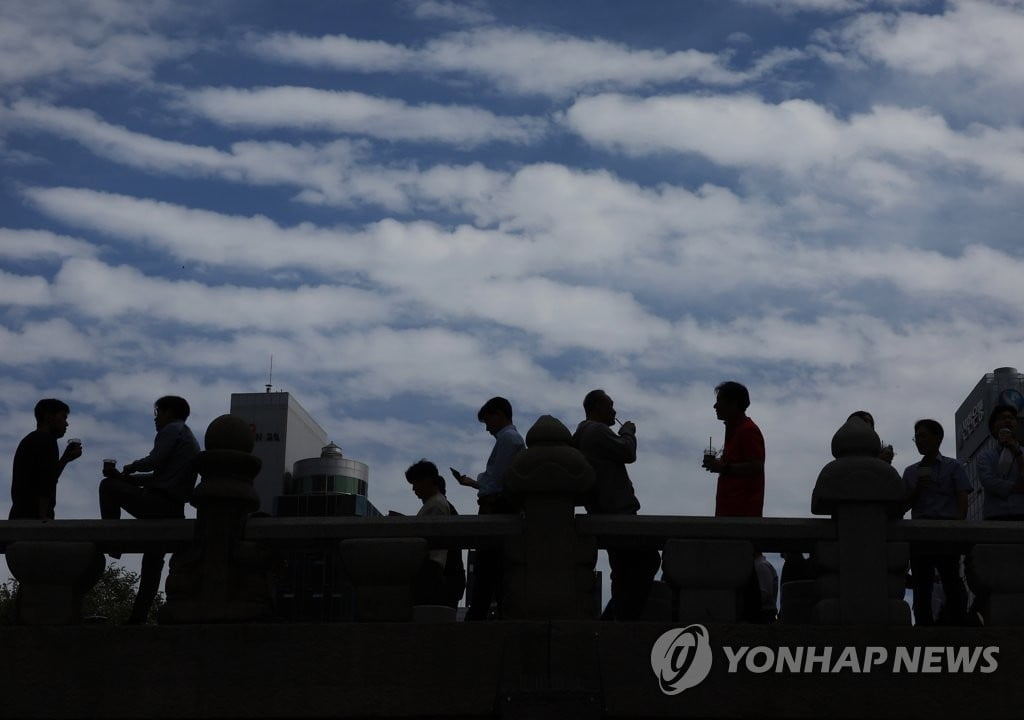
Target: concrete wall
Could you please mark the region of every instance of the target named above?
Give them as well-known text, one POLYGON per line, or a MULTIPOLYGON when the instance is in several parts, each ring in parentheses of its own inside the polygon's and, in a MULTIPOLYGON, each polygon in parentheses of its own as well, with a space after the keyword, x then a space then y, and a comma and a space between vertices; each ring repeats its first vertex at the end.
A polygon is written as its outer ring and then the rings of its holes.
POLYGON ((663 694, 651 666, 651 649, 660 634, 679 626, 661 623, 504 622, 443 624, 385 623, 309 625, 268 624, 122 627, 94 626, 0 628, 1 716, 55 718, 267 718, 403 718, 577 718, 748 717, 771 718, 1017 718, 1024 706, 1024 630, 876 628, 791 626, 709 625, 713 660, 709 675, 698 685, 673 696, 663 694), (832 665, 847 644, 856 648, 884 647, 891 657, 897 646, 998 647, 996 670, 966 674, 893 672, 889 662, 867 672, 752 673, 740 662, 733 674, 722 647, 762 646, 774 652, 781 646, 833 647, 832 665))

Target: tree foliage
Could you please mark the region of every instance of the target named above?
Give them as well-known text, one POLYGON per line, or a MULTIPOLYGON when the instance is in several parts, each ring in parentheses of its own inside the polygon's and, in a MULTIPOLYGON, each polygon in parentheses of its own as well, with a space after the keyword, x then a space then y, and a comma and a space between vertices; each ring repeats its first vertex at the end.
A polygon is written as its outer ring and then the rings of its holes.
MULTIPOLYGON (((124 624, 130 615, 139 581, 139 574, 117 564, 110 564, 105 569, 101 578, 83 600, 82 607, 82 617, 88 619, 105 618, 109 624, 124 624)), ((15 624, 17 620, 15 607, 18 584, 17 580, 11 579, 0 584, 0 624, 15 624)), ((158 593, 147 618, 147 623, 155 623, 158 612, 163 604, 163 593, 158 593)))

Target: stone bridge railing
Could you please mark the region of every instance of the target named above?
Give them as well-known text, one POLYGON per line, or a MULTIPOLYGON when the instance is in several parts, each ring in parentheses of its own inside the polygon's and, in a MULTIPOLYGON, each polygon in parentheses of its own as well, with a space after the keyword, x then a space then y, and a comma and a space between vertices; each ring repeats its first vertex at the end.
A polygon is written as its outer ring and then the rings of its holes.
MULTIPOLYGON (((838 524, 835 519, 783 518, 722 518, 662 516, 590 516, 567 513, 532 530, 542 539, 532 552, 523 553, 530 528, 529 516, 465 516, 426 520, 413 517, 378 519, 352 518, 251 518, 239 540, 270 551, 319 550, 342 552, 356 587, 370 590, 371 601, 358 611, 364 619, 409 619, 408 586, 428 548, 504 547, 516 564, 512 579, 522 586, 505 615, 525 619, 592 619, 594 587, 573 578, 578 569, 591 569, 598 548, 643 546, 663 550, 663 572, 675 592, 674 608, 664 620, 719 622, 735 621, 734 594, 749 572, 751 552, 805 551, 818 558, 837 542, 838 524), (570 544, 545 541, 560 534, 574 538, 570 544), (359 555, 369 559, 360 565, 359 555)), ((1020 597, 1019 568, 1024 567, 1024 527, 1014 522, 984 522, 888 520, 874 544, 882 546, 888 564, 872 573, 847 574, 840 560, 833 578, 819 577, 813 595, 849 601, 852 615, 811 614, 808 620, 828 624, 908 624, 908 616, 897 613, 874 622, 865 607, 902 603, 905 553, 893 563, 887 560, 910 542, 945 551, 974 554, 976 568, 992 591, 989 624, 1024 625, 1024 598, 1020 597)), ((26 590, 41 598, 22 620, 38 624, 64 624, 77 620, 74 588, 95 552, 137 553, 154 550, 182 554, 195 549, 197 520, 68 520, 46 521, 0 521, 0 550, 7 553, 10 570, 26 590)), ((221 584, 224 598, 239 593, 240 585, 231 590, 231 571, 210 580, 221 584)), ((873 543, 868 534, 850 541, 858 553, 873 543)), ((218 620, 259 620, 254 617, 222 617, 218 620)))
POLYGON ((822 471, 812 499, 812 511, 829 519, 666 517, 652 516, 576 515, 577 506, 594 481, 589 467, 569 444, 568 431, 553 418, 542 419, 527 434, 528 450, 520 456, 505 483, 523 509, 519 515, 436 518, 250 518, 257 505, 250 480, 258 470, 244 425, 227 415, 211 424, 201 462, 202 480, 196 491, 197 520, 81 520, 0 522, 0 546, 21 586, 20 619, 25 624, 65 624, 77 622, 83 578, 94 569, 97 553, 158 551, 173 553, 166 588, 169 623, 254 622, 271 615, 267 580, 269 559, 284 551, 316 549, 339 552, 356 593, 355 618, 361 620, 407 620, 413 617, 409 588, 430 547, 464 548, 503 547, 506 560, 504 616, 524 620, 595 620, 594 569, 598 548, 647 546, 663 550, 663 575, 672 589, 672 601, 658 618, 683 622, 735 622, 736 596, 751 572, 753 551, 810 551, 819 572, 792 601, 804 603, 802 612, 783 613, 784 619, 832 625, 907 625, 911 619, 903 597, 909 542, 971 554, 977 582, 989 592, 989 623, 1024 626, 1024 524, 1003 522, 903 521, 903 486, 894 469, 872 456, 878 437, 851 421, 837 434, 832 446, 837 459, 822 471))

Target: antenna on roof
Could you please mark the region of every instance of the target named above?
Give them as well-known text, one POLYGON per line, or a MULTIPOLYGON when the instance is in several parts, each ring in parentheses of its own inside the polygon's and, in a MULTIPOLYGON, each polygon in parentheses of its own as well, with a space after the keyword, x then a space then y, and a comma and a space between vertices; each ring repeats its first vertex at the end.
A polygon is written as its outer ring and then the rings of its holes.
POLYGON ((266 383, 265 387, 268 394, 271 392, 272 386, 273 358, 273 356, 271 353, 270 360, 270 368, 268 378, 268 383, 266 383))

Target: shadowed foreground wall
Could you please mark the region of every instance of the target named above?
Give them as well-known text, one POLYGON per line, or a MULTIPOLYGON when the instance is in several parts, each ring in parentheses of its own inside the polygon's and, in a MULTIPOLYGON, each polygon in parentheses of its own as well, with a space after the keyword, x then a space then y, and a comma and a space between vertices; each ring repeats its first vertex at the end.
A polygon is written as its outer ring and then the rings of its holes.
POLYGON ((0 629, 0 716, 61 718, 178 717, 203 718, 324 717, 520 718, 655 717, 867 718, 1020 717, 1024 701, 1024 629, 943 629, 708 625, 714 657, 709 676, 700 684, 672 697, 661 693, 649 660, 655 639, 677 625, 661 623, 507 622, 481 624, 352 623, 320 625, 287 625, 7 627, 0 629), (862 675, 848 670, 838 674, 730 673, 722 646, 802 646, 884 646, 917 646, 999 646, 998 667, 992 674, 893 673, 887 668, 862 675))

